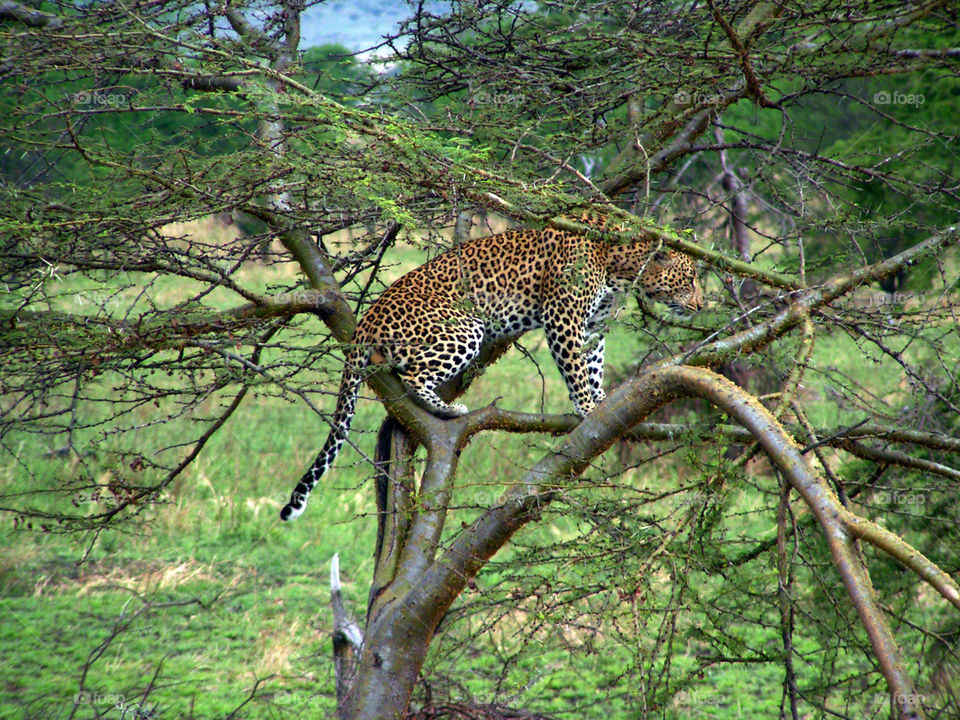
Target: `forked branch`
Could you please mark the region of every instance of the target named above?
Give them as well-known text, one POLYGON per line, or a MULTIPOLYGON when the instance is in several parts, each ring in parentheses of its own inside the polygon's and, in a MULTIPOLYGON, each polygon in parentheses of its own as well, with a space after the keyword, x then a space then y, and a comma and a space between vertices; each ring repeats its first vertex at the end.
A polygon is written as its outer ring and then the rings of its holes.
POLYGON ((426 572, 423 579, 403 602, 404 611, 421 622, 436 623, 466 584, 521 526, 537 518, 543 507, 572 485, 593 459, 654 410, 681 397, 698 397, 707 399, 749 430, 772 462, 804 500, 822 528, 836 567, 867 633, 901 718, 920 718, 922 711, 896 642, 875 599, 867 571, 853 545, 856 536, 876 544, 911 569, 960 609, 960 593, 954 580, 918 551, 866 519, 857 517, 843 507, 826 480, 819 476, 797 445, 772 414, 744 390, 709 370, 685 366, 659 367, 621 384, 592 414, 565 437, 558 448, 541 459, 505 496, 502 503, 483 514, 426 572))

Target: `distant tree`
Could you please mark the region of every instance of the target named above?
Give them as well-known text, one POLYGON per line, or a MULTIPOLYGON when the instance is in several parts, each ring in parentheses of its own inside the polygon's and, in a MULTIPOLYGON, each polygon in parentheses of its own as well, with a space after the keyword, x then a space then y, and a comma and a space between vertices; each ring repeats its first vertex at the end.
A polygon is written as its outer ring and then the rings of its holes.
MULTIPOLYGON (((301 2, 130 2, 0 4, 2 169, 0 297, 0 448, 32 483, 30 492, 0 493, 0 508, 23 530, 111 532, 136 525, 251 393, 273 393, 311 405, 324 427, 341 348, 351 340, 358 312, 384 283, 383 258, 404 237, 434 250, 462 213, 497 212, 518 222, 580 230, 570 213, 588 205, 701 260, 713 310, 686 323, 645 308, 622 321, 650 337, 631 372, 586 420, 485 406, 458 420, 442 421, 416 406, 387 368, 368 379, 387 411, 377 460, 379 537, 365 621, 353 628, 338 606, 338 693, 341 718, 507 716, 504 687, 532 688, 536 678, 511 675, 535 654, 564 650, 574 674, 601 652, 623 660, 600 688, 603 706, 627 707, 637 717, 660 717, 712 667, 732 663, 779 668, 781 717, 878 714, 874 688, 885 688, 895 718, 955 717, 958 542, 957 350, 955 121, 948 109, 957 95, 956 10, 942 2, 776 3, 455 3, 442 11, 421 5, 387 46, 393 71, 378 75, 332 47, 300 53, 301 2), (481 653, 485 630, 501 622, 517 629, 490 675, 491 701, 468 710, 419 681, 426 672, 453 690, 463 683, 446 657, 470 643, 481 653), (494 444, 497 431, 536 437, 531 464, 473 494, 459 453, 468 442, 494 444), (903 391, 881 398, 811 354, 837 337, 852 337, 868 362, 887 357, 902 367, 903 391), (160 232, 171 224, 226 212, 256 216, 269 236, 218 242, 160 232), (620 459, 605 451, 628 440, 643 440, 673 459, 676 473, 653 491, 636 486, 634 469, 652 457, 620 459), (734 359, 766 367, 779 379, 777 393, 757 398, 708 369, 734 359), (268 264, 295 260, 302 274, 293 284, 257 287, 242 271, 266 247, 268 264), (868 287, 924 262, 923 295, 877 299, 868 287), (17 448, 38 434, 77 465, 53 477, 17 448), (680 398, 698 398, 700 411, 675 424, 645 422, 653 411, 680 398), (183 428, 176 452, 158 453, 142 430, 161 421, 183 428), (829 417, 813 417, 805 380, 815 374, 828 384, 829 417), (98 512, 77 511, 69 502, 78 492, 105 499, 98 512), (336 230, 374 226, 343 248, 329 241, 336 230), (820 111, 845 91, 855 112, 820 111), (770 531, 757 534, 743 517, 764 518, 770 531), (746 486, 752 500, 740 508, 733 493, 746 486), (895 255, 882 239, 909 237, 895 255), (917 91, 932 99, 915 113, 917 91)), ((524 689, 512 703, 535 707, 543 698, 524 689)), ((476 376, 472 371, 446 390, 454 397, 476 376)), ((577 716, 596 699, 578 698, 569 709, 577 716)), ((509 348, 486 347, 481 367, 509 348)), ((317 502, 301 522, 324 522, 317 502)))

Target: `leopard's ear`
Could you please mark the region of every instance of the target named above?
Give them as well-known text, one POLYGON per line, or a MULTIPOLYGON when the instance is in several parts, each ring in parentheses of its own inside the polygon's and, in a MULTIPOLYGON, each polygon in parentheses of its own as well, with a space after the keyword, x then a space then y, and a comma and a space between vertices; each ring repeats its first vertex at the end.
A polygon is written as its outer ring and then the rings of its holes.
POLYGON ((662 265, 670 264, 672 257, 670 252, 665 249, 658 249, 651 255, 651 259, 654 263, 662 265))

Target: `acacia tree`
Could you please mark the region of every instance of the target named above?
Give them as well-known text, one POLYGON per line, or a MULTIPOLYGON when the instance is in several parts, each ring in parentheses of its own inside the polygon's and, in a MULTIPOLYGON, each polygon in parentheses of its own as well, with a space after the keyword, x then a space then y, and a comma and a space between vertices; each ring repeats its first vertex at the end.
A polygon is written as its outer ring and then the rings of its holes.
MULTIPOLYGON (((940 652, 957 657, 942 627, 924 627, 912 615, 924 584, 936 593, 938 607, 960 608, 956 557, 944 542, 956 536, 956 348, 954 226, 958 204, 952 123, 958 32, 945 3, 862 3, 839 17, 828 2, 794 8, 775 3, 457 5, 438 15, 420 8, 384 46, 401 72, 361 75, 339 89, 299 62, 301 3, 135 2, 2 4, 4 140, 3 267, 3 449, 29 475, 32 461, 16 449, 26 433, 55 434, 79 460, 79 472, 2 501, 18 527, 100 532, 141 518, 253 390, 298 398, 327 418, 313 386, 350 341, 358 313, 381 282, 385 256, 415 228, 430 246, 444 242, 442 230, 482 212, 582 232, 570 213, 589 204, 619 218, 630 230, 606 233, 611 243, 637 231, 699 259, 713 291, 711 314, 682 324, 642 307, 662 324, 651 349, 589 418, 516 412, 491 404, 459 419, 442 421, 417 408, 388 369, 368 378, 391 418, 380 430, 377 485, 380 526, 362 644, 351 658, 341 625, 338 691, 341 718, 390 718, 407 713, 436 635, 462 643, 472 617, 487 628, 515 610, 542 618, 521 632, 532 641, 545 623, 575 627, 593 638, 618 633, 626 618, 661 617, 652 642, 639 629, 630 704, 651 716, 707 667, 727 662, 777 663, 783 670, 781 713, 797 718, 803 705, 858 708, 858 687, 885 678, 896 718, 952 711, 931 674, 912 671, 889 626, 935 639, 940 652), (466 511, 457 500, 461 450, 469 443, 491 443, 497 432, 553 436, 536 460, 466 511), (624 439, 659 442, 667 453, 711 444, 747 446, 735 460, 690 454, 695 480, 651 494, 631 486, 632 452, 613 460, 607 450, 624 439), (889 409, 855 379, 811 362, 819 341, 851 335, 868 357, 887 356, 901 365, 909 398, 889 409), (555 545, 519 543, 500 572, 508 589, 477 590, 485 568, 518 532, 553 513, 588 528, 555 545), (732 486, 752 485, 776 532, 723 550, 732 486), (217 245, 160 231, 172 223, 223 213, 256 218, 263 233, 217 245), (819 686, 798 681, 805 622, 813 636, 859 648, 854 670, 824 663, 819 686), (134 435, 152 406, 150 423, 202 421, 203 430, 167 465, 134 435), (924 528, 876 523, 869 500, 883 490, 925 492, 924 528), (809 416, 806 377, 823 374, 837 408, 864 418, 849 427, 819 427, 809 416), (761 399, 709 369, 741 359, 768 368, 777 391, 761 399), (768 626, 773 612, 782 647, 768 652, 736 644, 722 628, 731 616, 768 626), (864 289, 907 270, 918 284, 911 304, 864 301, 864 289), (293 283, 256 287, 243 272, 255 258, 268 266, 294 259, 301 274, 293 283), (700 423, 649 422, 652 413, 680 398, 700 398, 700 423), (98 432, 117 439, 106 483, 98 459, 83 455, 80 440, 98 432), (114 498, 98 513, 64 511, 62 499, 80 492, 114 498), (564 574, 564 563, 588 547, 595 551, 596 581, 564 574), (703 658, 689 668, 670 664, 682 640, 703 642, 703 658), (697 502, 657 517, 663 499, 697 488, 697 502), (777 566, 769 594, 749 595, 764 560, 777 566), (663 608, 642 608, 661 576, 673 583, 663 608), (864 123, 869 146, 823 120, 864 123), (328 238, 346 228, 366 228, 350 247, 334 247, 328 238), (908 571, 873 587, 887 559, 908 571), (190 291, 164 301, 164 283, 173 277, 190 291), (810 620, 822 604, 838 617, 827 627, 810 620), (733 601, 716 587, 717 578, 745 591, 733 601), (709 243, 710 231, 729 223, 731 239, 709 243), (688 612, 704 613, 706 629, 684 619, 688 612), (455 604, 466 590, 480 592, 480 601, 455 604), (690 600, 694 577, 703 578, 702 597, 690 600), (890 236, 911 239, 891 251, 890 236)), ((472 372, 444 390, 453 398, 477 376, 472 372)), ((481 367, 509 348, 486 347, 481 367)))

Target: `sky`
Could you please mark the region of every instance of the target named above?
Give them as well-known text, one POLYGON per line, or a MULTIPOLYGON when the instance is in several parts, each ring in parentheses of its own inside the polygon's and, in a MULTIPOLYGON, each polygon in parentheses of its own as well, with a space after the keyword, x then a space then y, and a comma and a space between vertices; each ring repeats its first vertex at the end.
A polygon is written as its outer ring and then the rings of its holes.
POLYGON ((320 5, 313 6, 306 10, 301 19, 301 48, 305 49, 320 44, 339 43, 354 51, 364 50, 380 42, 383 35, 396 32, 398 22, 412 14, 411 6, 397 0, 331 0, 320 5))

